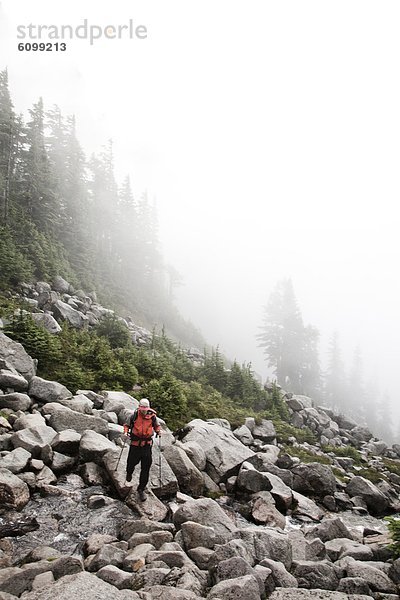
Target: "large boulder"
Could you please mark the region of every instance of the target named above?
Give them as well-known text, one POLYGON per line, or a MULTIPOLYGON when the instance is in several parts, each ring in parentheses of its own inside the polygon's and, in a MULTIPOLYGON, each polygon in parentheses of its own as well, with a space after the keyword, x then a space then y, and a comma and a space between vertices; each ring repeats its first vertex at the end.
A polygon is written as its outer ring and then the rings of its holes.
POLYGON ((273 442, 276 438, 276 431, 273 422, 269 420, 263 419, 259 423, 255 422, 253 428, 252 426, 251 432, 254 438, 259 439, 268 444, 268 443, 273 442))
POLYGON ((175 445, 171 445, 164 448, 163 455, 177 478, 179 486, 181 491, 195 497, 201 496, 204 488, 204 482, 202 474, 195 466, 184 451, 175 445))
POLYGON ((307 590, 309 589, 287 588, 283 588, 281 589, 277 589, 269 596, 269 600, 368 600, 368 596, 350 595, 335 591, 330 591, 321 589, 307 590))
POLYGON ((123 590, 119 591, 116 587, 104 581, 95 575, 86 571, 79 573, 65 576, 58 579, 55 583, 44 588, 32 591, 24 596, 24 600, 83 600, 101 600, 105 599, 122 600, 140 600, 140 598, 135 592, 128 590, 123 590))
POLYGON ((318 538, 325 542, 339 538, 346 538, 352 540, 353 538, 352 534, 340 518, 335 518, 331 519, 327 519, 311 529, 307 533, 307 538, 318 538))
POLYGON ((266 528, 249 527, 251 528, 239 529, 238 532, 241 540, 243 540, 256 560, 260 561, 267 557, 279 562, 283 563, 288 570, 292 562, 292 550, 289 538, 287 534, 271 528, 266 528))
POLYGON ((103 391, 102 394, 104 397, 103 405, 103 409, 108 412, 113 412, 118 415, 123 410, 131 411, 135 411, 139 404, 135 398, 124 392, 112 391, 103 391))
POLYGON ((33 457, 38 457, 45 446, 50 445, 57 432, 51 427, 44 425, 40 425, 18 431, 12 435, 12 443, 15 448, 23 448, 32 454, 33 457))
POLYGON ((53 335, 57 334, 61 331, 61 327, 56 320, 51 314, 47 313, 33 313, 32 316, 33 319, 36 323, 38 325, 53 335))
POLYGON ((255 453, 242 444, 235 436, 232 431, 213 422, 207 422, 200 419, 193 419, 186 427, 187 432, 183 439, 183 443, 192 442, 196 442, 202 446, 206 454, 206 471, 215 482, 219 483, 238 473, 241 464, 255 453))
POLYGON ((350 497, 359 496, 364 500, 370 512, 375 515, 380 515, 385 513, 389 506, 389 500, 386 495, 381 492, 371 481, 359 476, 354 476, 349 482, 346 487, 346 492, 350 497))
POLYGON ((20 374, 29 381, 36 373, 36 362, 27 353, 21 344, 13 340, 0 331, 0 367, 10 370, 15 369, 20 374))
POLYGON ((0 468, 5 468, 15 474, 16 474, 24 470, 27 465, 32 455, 28 451, 23 448, 16 448, 5 456, 0 459, 0 468))
POLYGON ((72 397, 72 393, 63 385, 54 381, 49 381, 36 376, 31 379, 29 387, 29 395, 44 403, 51 402, 55 402, 72 397))
POLYGON ((327 495, 333 495, 336 490, 336 480, 331 470, 328 466, 314 462, 316 463, 300 464, 291 469, 294 477, 293 484, 293 489, 298 492, 323 497, 327 495))
POLYGON ((178 508, 173 517, 173 521, 178 530, 184 522, 191 521, 206 526, 212 525, 215 531, 217 539, 217 543, 223 543, 228 541, 233 538, 233 535, 236 530, 236 526, 217 503, 213 500, 208 498, 202 498, 198 499, 191 499, 178 508))
POLYGON ((12 393, 6 394, 0 396, 0 408, 8 408, 14 411, 26 411, 31 407, 32 402, 30 398, 27 394, 16 392, 12 393))
POLYGON ((245 461, 240 468, 240 470, 237 479, 237 486, 241 489, 249 493, 256 493, 262 491, 268 491, 271 489, 272 485, 267 473, 263 473, 259 471, 249 462, 245 461))
POLYGON ((73 308, 68 304, 65 303, 60 300, 56 300, 52 306, 53 312, 56 318, 69 322, 71 326, 75 328, 80 329, 84 328, 87 322, 88 322, 88 318, 81 312, 73 308))
POLYGON ((235 599, 248 600, 260 600, 260 591, 258 581, 255 575, 244 575, 244 576, 226 579, 218 583, 212 588, 207 596, 208 600, 231 600, 235 599))
POLYGON ((27 390, 28 386, 28 381, 14 369, 0 369, 0 389, 11 389, 18 392, 27 390))
POLYGON ((8 469, 0 467, 0 505, 9 508, 13 508, 20 511, 28 502, 30 497, 29 493, 29 489, 26 483, 22 481, 19 477, 15 475, 8 469))
POLYGON ((102 458, 107 451, 111 450, 115 451, 116 447, 115 444, 108 439, 106 437, 91 430, 86 430, 83 434, 80 440, 79 449, 79 456, 82 462, 93 462, 98 464, 102 464, 102 458))
POLYGON ((322 519, 325 513, 314 501, 298 492, 293 491, 293 498, 295 507, 292 512, 294 516, 301 518, 306 518, 306 520, 319 521, 322 519))
POLYGON ((332 563, 325 561, 298 561, 293 563, 291 571, 294 576, 297 580, 300 588, 316 589, 336 590, 339 582, 339 579, 336 573, 334 565, 332 563))
POLYGON ((82 414, 60 404, 54 408, 54 403, 50 403, 50 408, 47 404, 41 409, 46 415, 48 410, 51 411, 49 421, 49 425, 54 428, 57 433, 67 429, 72 429, 81 434, 82 434, 87 430, 92 430, 102 435, 107 436, 108 432, 108 424, 102 418, 90 415, 82 414))

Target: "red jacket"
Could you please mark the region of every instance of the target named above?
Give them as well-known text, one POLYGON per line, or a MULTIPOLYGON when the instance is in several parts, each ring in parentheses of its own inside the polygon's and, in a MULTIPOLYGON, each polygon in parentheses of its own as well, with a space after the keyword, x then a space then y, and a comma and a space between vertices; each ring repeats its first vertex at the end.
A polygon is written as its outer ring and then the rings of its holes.
POLYGON ((151 444, 154 432, 158 434, 161 430, 160 424, 158 422, 155 411, 149 408, 146 411, 138 410, 131 417, 129 426, 131 441, 131 445, 139 446, 144 445, 151 444))

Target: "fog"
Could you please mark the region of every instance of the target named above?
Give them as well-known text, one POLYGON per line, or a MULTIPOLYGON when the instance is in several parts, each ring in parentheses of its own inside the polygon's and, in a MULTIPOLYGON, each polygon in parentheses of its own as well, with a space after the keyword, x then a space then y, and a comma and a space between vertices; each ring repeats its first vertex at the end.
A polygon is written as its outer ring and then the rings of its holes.
POLYGON ((156 200, 164 256, 183 276, 184 285, 176 291, 179 309, 199 327, 210 344, 219 345, 229 358, 250 361, 264 379, 268 371, 255 337, 262 320, 262 308, 279 278, 291 277, 305 323, 313 324, 321 331, 321 357, 324 362, 329 338, 337 329, 347 365, 357 344, 362 348, 366 380, 376 379, 382 391, 387 390, 396 409, 400 385, 398 380, 400 328, 398 314, 400 304, 398 223, 400 138, 399 23, 400 5, 393 0, 382 3, 361 0, 326 2, 308 0, 277 2, 233 0, 169 0, 69 3, 61 4, 46 0, 2 0, 0 66, 8 66, 11 92, 17 111, 25 111, 42 95, 47 107, 57 103, 64 113, 76 114, 78 135, 88 155, 112 137, 113 141, 118 179, 129 173, 136 194, 146 190, 156 200), (32 23, 79 25, 85 19, 100 25, 126 23, 129 19, 148 28, 147 40, 67 40, 66 52, 18 52, 16 26, 32 23))

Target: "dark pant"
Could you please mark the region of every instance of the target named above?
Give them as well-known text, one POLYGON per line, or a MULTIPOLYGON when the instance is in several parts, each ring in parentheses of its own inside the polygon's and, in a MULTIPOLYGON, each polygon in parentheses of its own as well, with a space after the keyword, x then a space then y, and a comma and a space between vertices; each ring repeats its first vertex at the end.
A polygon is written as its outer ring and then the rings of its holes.
POLYGON ((149 473, 152 462, 152 444, 148 444, 143 446, 137 446, 131 445, 129 451, 127 462, 127 475, 132 474, 136 466, 140 461, 141 465, 141 469, 138 489, 144 490, 149 480, 149 473))

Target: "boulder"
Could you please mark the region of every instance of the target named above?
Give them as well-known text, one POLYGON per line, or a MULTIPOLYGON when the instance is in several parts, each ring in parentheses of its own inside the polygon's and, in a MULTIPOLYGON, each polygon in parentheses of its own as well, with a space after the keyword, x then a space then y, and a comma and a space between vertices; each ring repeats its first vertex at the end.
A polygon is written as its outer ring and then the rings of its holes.
POLYGON ((217 583, 224 580, 228 579, 232 579, 246 575, 250 575, 254 574, 253 568, 243 557, 237 556, 239 557, 234 557, 221 561, 217 566, 215 573, 215 579, 217 583))
POLYGON ((292 561, 292 551, 290 541, 288 535, 282 532, 277 531, 271 528, 266 528, 249 527, 251 528, 239 529, 238 531, 240 538, 246 545, 257 561, 260 561, 267 557, 278 562, 283 563, 286 568, 290 568, 292 561))
POLYGON ((34 458, 40 457, 42 449, 49 444, 50 444, 56 435, 56 431, 51 427, 44 425, 40 425, 18 431, 12 435, 12 443, 15 448, 21 447, 31 453, 34 458))
POLYGON ((126 554, 123 550, 111 544, 105 544, 100 548, 94 556, 89 565, 88 570, 92 572, 97 571, 101 568, 107 565, 113 565, 118 567, 122 567, 126 554))
POLYGON ((262 473, 255 468, 252 464, 246 461, 241 465, 237 480, 238 487, 250 493, 256 493, 262 491, 269 491, 272 487, 268 474, 269 473, 262 473))
POLYGON ((373 592, 379 592, 391 594, 397 594, 398 590, 397 587, 381 569, 364 562, 357 561, 349 557, 345 559, 346 563, 345 569, 347 577, 359 577, 365 581, 373 592))
POLYGON ((255 423, 253 428, 251 432, 254 438, 259 439, 266 443, 270 443, 276 439, 276 431, 272 421, 262 419, 260 423, 255 423))
POLYGON ((28 389, 28 381, 14 369, 0 369, 0 389, 11 389, 17 392, 22 392, 28 389))
POLYGON ((131 579, 132 574, 113 565, 107 565, 98 570, 96 574, 100 579, 110 584, 116 588, 119 589, 129 588, 129 583, 131 579))
POLYGON ((351 429, 351 437, 355 439, 358 442, 368 442, 373 436, 374 435, 370 432, 368 428, 363 426, 357 425, 357 426, 351 429))
POLYGON ((189 458, 192 462, 200 471, 204 471, 206 467, 206 454, 204 449, 199 443, 192 441, 194 442, 186 442, 185 444, 181 444, 182 449, 185 451, 189 458))
POLYGON ((373 560, 373 554, 372 549, 368 546, 358 542, 345 538, 336 538, 338 539, 333 539, 325 543, 328 557, 334 562, 349 555, 356 560, 373 560))
POLYGON ((201 419, 193 419, 187 426, 188 433, 183 437, 183 443, 191 442, 195 442, 201 445, 205 452, 206 456, 206 471, 216 483, 224 482, 230 477, 237 474, 242 463, 255 454, 252 451, 241 443, 234 435, 231 431, 226 428, 211 422, 202 421, 201 419))
POLYGON ((166 600, 198 600, 199 596, 195 593, 189 590, 181 589, 175 587, 171 587, 162 585, 151 585, 151 595, 147 600, 166 600))
POLYGON ((77 412, 84 414, 92 414, 92 410, 94 405, 92 401, 84 395, 77 395, 72 398, 64 399, 58 401, 63 405, 77 412))
POLYGON ((122 410, 135 411, 139 404, 135 398, 124 392, 110 391, 103 391, 102 394, 104 397, 103 405, 103 409, 108 412, 114 412, 118 415, 122 410))
POLYGON ((32 403, 30 398, 27 394, 15 392, 7 394, 0 395, 0 408, 8 408, 16 412, 19 411, 27 411, 30 407, 32 403))
POLYGON ((100 600, 112 598, 114 600, 140 600, 140 598, 135 592, 128 590, 119 590, 115 587, 104 581, 95 575, 86 571, 77 574, 67 575, 61 578, 52 585, 43 589, 30 592, 24 596, 24 600, 83 600, 100 600))
POLYGON ((269 473, 265 473, 265 475, 268 479, 271 485, 270 492, 275 501, 276 506, 282 513, 286 514, 287 510, 291 508, 293 501, 293 497, 292 490, 277 476, 273 474, 269 473))
POLYGON ((307 590, 309 589, 285 588, 277 589, 269 596, 269 600, 371 600, 367 597, 358 595, 354 596, 334 591, 329 591, 321 589, 307 590))
POLYGON ((207 526, 191 521, 182 522, 181 529, 182 535, 186 551, 199 547, 210 549, 213 549, 217 542, 218 538, 214 527, 207 526))
POLYGON ((78 461, 78 457, 69 456, 62 454, 58 452, 54 452, 51 463, 51 467, 52 471, 59 474, 64 473, 73 469, 78 461))
MULTIPOLYGON (((57 452, 68 455, 76 455, 79 450, 80 443, 82 436, 73 429, 67 429, 58 433, 53 439, 51 443, 51 446, 55 452, 57 452)), ((106 438, 101 436, 102 440, 106 438)))
POLYGON ((137 486, 131 488, 125 501, 127 505, 136 511, 141 516, 156 521, 163 521, 167 516, 168 512, 168 508, 153 494, 151 490, 147 490, 146 496, 147 496, 145 501, 141 501, 136 488, 137 486))
POLYGON ((8 508, 13 508, 20 511, 28 502, 30 497, 28 485, 6 468, 0 468, 0 504, 8 508))
POLYGON ((79 457, 82 462, 93 462, 100 465, 102 464, 102 458, 108 450, 116 451, 116 445, 104 436, 91 430, 87 430, 83 434, 80 440, 79 449, 79 457))
POLYGON ((19 431, 23 429, 28 429, 33 427, 42 426, 46 426, 46 421, 40 413, 36 412, 34 413, 26 414, 20 417, 14 421, 13 427, 15 431, 19 431))
POLYGON ((325 513, 314 501, 299 493, 300 492, 293 491, 293 498, 295 507, 292 512, 294 516, 302 518, 303 517, 310 520, 315 521, 320 521, 323 517, 325 513))
POLYGON ((44 403, 51 402, 57 402, 72 397, 72 393, 63 385, 54 381, 49 381, 36 376, 31 379, 29 386, 29 395, 44 403))
POLYGON ((336 590, 339 580, 333 564, 325 561, 297 561, 293 563, 291 571, 293 575, 297 580, 300 588, 315 589, 336 590))
POLYGON ((371 481, 359 476, 354 476, 349 482, 346 487, 346 492, 350 497, 359 496, 364 500, 370 512, 375 515, 380 515, 385 513, 389 506, 389 500, 386 495, 381 492, 371 481))
POLYGON ((253 443, 254 439, 249 429, 244 425, 242 425, 234 430, 233 433, 238 440, 243 444, 247 446, 251 446, 253 443))
POLYGON ((56 275, 53 281, 53 289, 57 292, 64 294, 69 292, 71 288, 70 284, 63 278, 59 275, 56 275))
POLYGON ((171 445, 164 448, 163 452, 163 456, 166 460, 177 478, 180 490, 184 493, 190 494, 191 496, 198 497, 202 495, 204 484, 202 473, 197 468, 191 461, 185 452, 180 448, 174 445, 171 445))
POLYGON ((236 530, 235 524, 231 520, 214 500, 207 498, 189 500, 179 507, 173 516, 173 521, 178 530, 186 521, 191 521, 206 526, 212 523, 215 531, 217 543, 223 543, 232 539, 233 535, 236 530))
POLYGON ((292 574, 289 573, 281 562, 278 562, 268 558, 264 558, 259 564, 268 568, 272 571, 272 576, 274 580, 276 588, 277 587, 295 588, 299 586, 296 579, 292 574))
MULTIPOLYGON (((92 430, 102 435, 107 436, 108 430, 107 422, 100 418, 95 416, 82 414, 68 408, 60 404, 55 410, 51 406, 51 415, 48 422, 51 427, 53 427, 56 432, 72 429, 83 436, 86 430, 92 430)), ((48 405, 45 405, 42 409, 47 415, 48 405)))
POLYGON ((11 371, 15 370, 24 377, 28 382, 36 373, 36 362, 27 353, 21 344, 13 340, 0 331, 0 363, 2 367, 11 371))
POLYGON ((284 529, 286 524, 285 517, 279 512, 275 506, 275 502, 270 492, 266 491, 256 494, 251 504, 251 511, 252 517, 255 523, 284 529))
POLYGON ((323 497, 327 495, 333 495, 336 490, 336 480, 331 470, 328 466, 317 463, 312 463, 304 464, 302 463, 291 468, 294 477, 293 484, 293 489, 297 492, 323 497))
POLYGON ((81 312, 71 307, 69 304, 65 303, 58 299, 52 305, 52 309, 54 314, 56 318, 66 321, 73 327, 77 329, 81 329, 85 327, 88 320, 86 316, 81 312))
POLYGON ((332 519, 327 519, 322 522, 309 530, 306 535, 309 539, 318 538, 324 542, 326 542, 340 538, 346 538, 352 540, 353 538, 352 534, 340 518, 334 518, 332 519))
POLYGON ((231 600, 235 599, 248 600, 260 600, 260 593, 258 579, 253 575, 245 575, 240 577, 225 580, 218 583, 211 589, 207 597, 208 600, 231 600))
POLYGON ((61 331, 61 327, 56 320, 51 314, 44 312, 46 313, 32 313, 32 317, 36 324, 44 329, 53 335, 57 334, 61 331))
POLYGON ((15 474, 20 472, 24 470, 28 463, 31 457, 31 453, 21 447, 15 449, 0 459, 0 468, 4 468, 10 471, 15 474))

